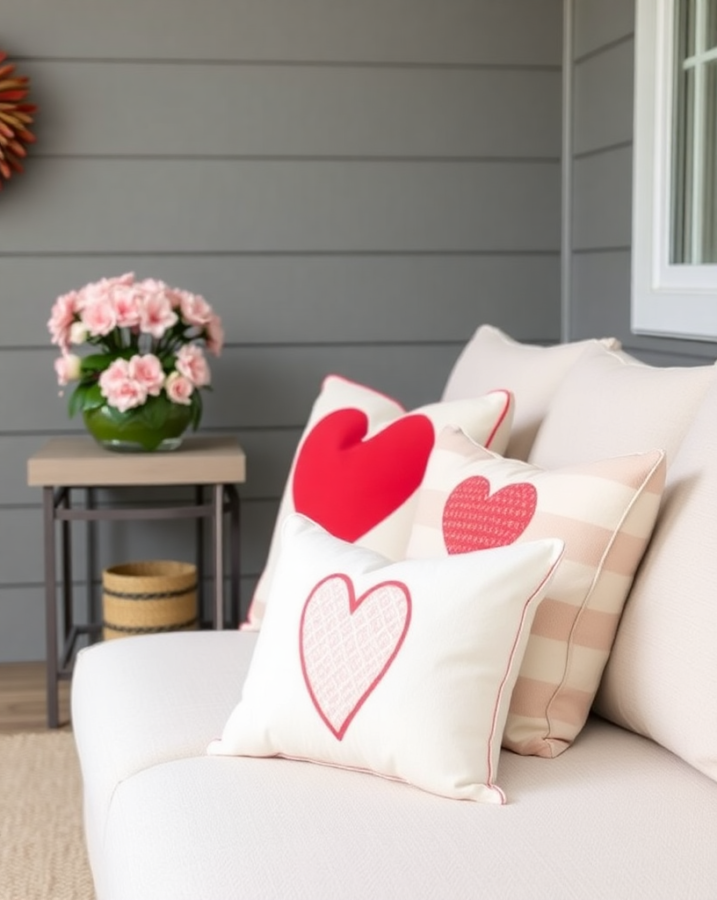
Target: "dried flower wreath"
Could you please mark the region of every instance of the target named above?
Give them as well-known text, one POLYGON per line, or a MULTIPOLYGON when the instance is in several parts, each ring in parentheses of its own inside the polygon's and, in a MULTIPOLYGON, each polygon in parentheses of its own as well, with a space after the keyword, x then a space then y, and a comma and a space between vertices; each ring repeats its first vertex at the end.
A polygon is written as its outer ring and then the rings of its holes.
POLYGON ((20 173, 24 170, 21 161, 27 154, 26 145, 35 142, 35 136, 28 129, 37 107, 24 101, 29 91, 29 78, 25 76, 13 76, 15 65, 5 62, 7 54, 0 50, 0 191, 3 186, 3 180, 7 181, 13 172, 20 173))

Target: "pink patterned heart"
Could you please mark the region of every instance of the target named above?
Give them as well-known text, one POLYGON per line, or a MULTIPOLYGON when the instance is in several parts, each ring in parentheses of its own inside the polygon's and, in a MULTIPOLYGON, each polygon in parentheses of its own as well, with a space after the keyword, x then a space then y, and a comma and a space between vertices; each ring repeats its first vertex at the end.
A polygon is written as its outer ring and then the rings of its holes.
POLYGON ((357 599, 351 579, 342 573, 327 577, 317 584, 305 602, 300 623, 300 654, 303 676, 313 703, 320 717, 337 739, 341 740, 354 717, 385 675, 403 644, 411 619, 411 597, 406 585, 393 581, 379 583, 357 599))
POLYGON ((516 541, 525 530, 533 517, 537 502, 537 491, 531 483, 518 483, 505 486, 490 495, 490 485, 486 477, 474 476, 463 481, 450 493, 443 510, 442 527, 444 540, 448 554, 454 554, 508 545, 516 541))

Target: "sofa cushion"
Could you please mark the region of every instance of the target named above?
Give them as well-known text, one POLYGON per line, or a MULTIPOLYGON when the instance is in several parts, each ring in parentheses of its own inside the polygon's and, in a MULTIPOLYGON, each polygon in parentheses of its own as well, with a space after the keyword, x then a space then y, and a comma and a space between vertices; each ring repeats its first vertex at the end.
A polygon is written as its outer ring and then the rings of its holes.
POLYGON ((291 757, 372 772, 448 797, 494 803, 506 802, 496 782, 498 756, 508 705, 536 606, 544 594, 563 550, 562 542, 553 538, 446 558, 392 563, 378 554, 337 539, 306 518, 293 514, 283 523, 281 552, 264 621, 240 701, 226 723, 221 739, 210 744, 210 754, 291 757))
POLYGON ((655 367, 644 364, 624 353, 613 353, 602 347, 592 347, 583 353, 555 394, 537 435, 529 457, 530 463, 549 469, 619 455, 642 452, 658 447, 664 449, 669 466, 706 392, 717 380, 717 368, 713 365, 689 367, 655 367))
POLYGON ((407 554, 410 559, 436 557, 554 536, 565 541, 565 556, 537 612, 511 704, 502 745, 522 754, 555 757, 572 743, 587 719, 615 635, 622 607, 655 521, 665 477, 665 455, 659 450, 548 471, 517 460, 502 458, 471 442, 459 429, 447 428, 440 434, 430 459, 419 497, 407 554))
POLYGON ((301 438, 285 486, 265 566, 256 587, 244 627, 256 629, 260 626, 276 563, 279 530, 286 516, 295 511, 306 515, 338 537, 373 549, 392 559, 402 558, 407 543, 413 504, 437 430, 449 422, 462 426, 475 440, 502 452, 507 444, 512 420, 513 400, 508 392, 496 391, 479 398, 424 406, 407 413, 400 404, 377 391, 332 374, 324 381, 301 438))
POLYGON ((717 785, 661 747, 608 723, 592 720, 570 752, 551 762, 502 752, 501 779, 514 802, 500 808, 474 803, 457 803, 371 775, 276 759, 189 758, 154 767, 118 784, 103 830, 103 900, 300 900, 390 900, 491 900, 713 900, 717 881, 717 854, 714 849, 717 785))
MULTIPOLYGON (((595 346, 619 348, 620 344, 616 339, 586 340, 554 345, 546 347, 518 342, 494 326, 482 325, 477 330, 456 361, 447 381, 443 394, 443 400, 462 399, 480 395, 498 388, 504 388, 512 392, 517 400, 511 433, 506 452, 508 456, 526 460, 539 426, 555 391, 585 349, 595 346)), ((494 446, 495 452, 503 452, 494 446)))
POLYGON ((630 593, 596 703, 598 712, 621 726, 650 737, 717 781, 717 552, 717 385, 711 387, 669 469, 663 507, 651 542, 630 593))

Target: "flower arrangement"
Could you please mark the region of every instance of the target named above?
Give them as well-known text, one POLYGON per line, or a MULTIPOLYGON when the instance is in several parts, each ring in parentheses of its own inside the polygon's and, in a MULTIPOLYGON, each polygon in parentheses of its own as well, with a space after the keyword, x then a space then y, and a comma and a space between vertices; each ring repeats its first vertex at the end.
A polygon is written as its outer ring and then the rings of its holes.
POLYGON ((148 428, 161 429, 177 407, 184 407, 194 430, 198 427, 202 412, 200 389, 210 387, 210 371, 203 347, 217 357, 221 353, 224 336, 220 319, 203 297, 150 278, 138 282, 132 272, 118 277, 105 278, 57 297, 47 325, 53 342, 62 350, 54 365, 60 387, 77 382, 69 399, 69 416, 82 411, 86 420, 92 411, 102 408, 119 423, 130 413, 148 428), (94 351, 83 357, 71 351, 72 347, 86 343, 94 351))

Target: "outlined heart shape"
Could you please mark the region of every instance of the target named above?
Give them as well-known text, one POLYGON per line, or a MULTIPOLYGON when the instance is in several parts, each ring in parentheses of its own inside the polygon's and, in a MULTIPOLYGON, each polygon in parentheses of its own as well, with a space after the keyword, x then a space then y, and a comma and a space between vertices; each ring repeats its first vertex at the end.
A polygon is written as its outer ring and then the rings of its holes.
POLYGON ((490 482, 482 476, 473 476, 460 483, 450 494, 444 506, 442 518, 442 531, 447 553, 454 554, 509 545, 518 539, 533 518, 537 503, 537 491, 533 484, 524 482, 508 485, 490 494, 490 482))
POLYGON ((435 438, 434 428, 427 416, 420 414, 407 415, 381 429, 378 433, 366 439, 370 420, 364 412, 355 408, 346 408, 332 412, 317 422, 305 439, 299 451, 294 472, 292 488, 295 509, 319 524, 336 537, 353 542, 368 532, 401 506, 420 487, 435 438))
POLYGON ((334 574, 320 581, 313 589, 305 602, 300 621, 299 648, 303 676, 311 699, 319 715, 331 732, 340 741, 358 712, 385 675, 401 648, 410 624, 412 606, 410 592, 405 584, 395 581, 381 582, 357 598, 352 580, 344 574, 334 574))

